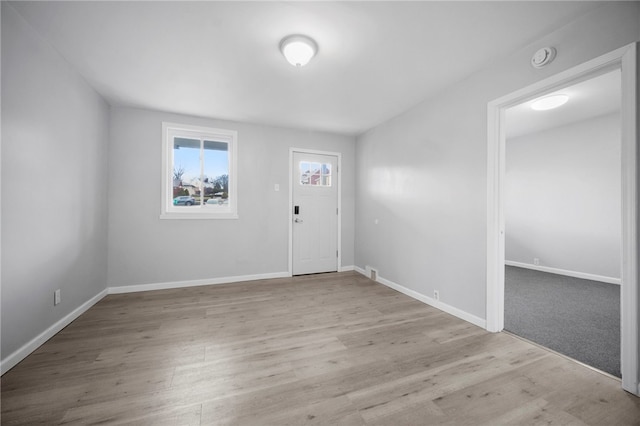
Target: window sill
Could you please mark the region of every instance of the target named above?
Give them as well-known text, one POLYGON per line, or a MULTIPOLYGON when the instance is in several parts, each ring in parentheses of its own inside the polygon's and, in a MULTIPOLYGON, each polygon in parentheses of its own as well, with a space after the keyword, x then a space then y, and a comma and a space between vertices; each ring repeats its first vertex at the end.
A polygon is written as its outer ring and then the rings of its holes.
POLYGON ((212 213, 196 212, 192 213, 180 212, 166 212, 161 214, 159 218, 163 220, 168 219, 189 220, 198 219, 202 220, 221 219, 239 219, 238 213, 212 213))

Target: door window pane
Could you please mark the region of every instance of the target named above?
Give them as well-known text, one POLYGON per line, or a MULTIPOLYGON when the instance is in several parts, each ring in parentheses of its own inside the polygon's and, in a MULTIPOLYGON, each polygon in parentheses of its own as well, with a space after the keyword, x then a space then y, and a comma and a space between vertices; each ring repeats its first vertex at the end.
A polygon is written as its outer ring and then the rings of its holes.
POLYGON ((331 165, 330 163, 328 164, 322 164, 322 186, 325 186, 330 187, 331 185, 331 165))
POLYGON ((300 162, 299 166, 300 172, 300 184, 303 185, 309 185, 310 167, 309 163, 305 162, 300 162))
POLYGON ((318 186, 322 183, 320 179, 321 175, 320 164, 318 163, 311 163, 310 166, 311 173, 310 174, 310 185, 313 186, 318 186))

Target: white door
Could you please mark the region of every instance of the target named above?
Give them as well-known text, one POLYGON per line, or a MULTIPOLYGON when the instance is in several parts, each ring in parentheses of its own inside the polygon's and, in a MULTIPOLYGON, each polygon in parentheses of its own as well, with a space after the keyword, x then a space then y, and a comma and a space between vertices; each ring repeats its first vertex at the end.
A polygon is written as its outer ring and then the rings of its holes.
POLYGON ((338 160, 336 156, 294 152, 292 169, 293 199, 293 256, 292 263, 293 275, 338 271, 338 177, 337 168, 338 160))

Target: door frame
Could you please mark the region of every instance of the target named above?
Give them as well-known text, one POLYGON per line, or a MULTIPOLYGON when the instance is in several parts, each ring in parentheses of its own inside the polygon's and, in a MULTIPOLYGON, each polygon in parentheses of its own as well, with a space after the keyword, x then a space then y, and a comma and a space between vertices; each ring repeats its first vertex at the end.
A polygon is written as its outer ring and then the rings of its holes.
POLYGON ((621 358, 622 386, 624 390, 640 396, 638 316, 639 295, 638 288, 638 160, 639 146, 638 135, 638 43, 632 43, 492 101, 488 103, 487 176, 487 211, 486 330, 499 333, 504 327, 505 235, 504 197, 505 157, 505 109, 594 76, 607 70, 620 69, 622 85, 621 124, 622 206, 621 287, 621 358))
POLYGON ((332 156, 337 157, 337 170, 334 172, 338 179, 337 196, 338 215, 337 216, 337 247, 338 253, 337 260, 337 271, 340 272, 342 265, 342 247, 341 243, 342 225, 341 216, 342 218, 342 181, 341 177, 342 165, 342 154, 338 152, 333 152, 309 149, 290 147, 289 150, 289 212, 288 216, 289 224, 288 264, 288 276, 293 277, 293 263, 293 186, 295 181, 294 176, 295 169, 293 167, 293 161, 294 153, 300 153, 322 155, 332 156))

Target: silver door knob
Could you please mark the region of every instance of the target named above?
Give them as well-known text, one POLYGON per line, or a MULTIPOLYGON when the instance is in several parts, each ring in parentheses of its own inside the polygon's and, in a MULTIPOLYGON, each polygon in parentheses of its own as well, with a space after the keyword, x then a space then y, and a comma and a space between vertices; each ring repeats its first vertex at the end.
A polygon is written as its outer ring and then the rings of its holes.
POLYGON ((296 223, 303 223, 303 220, 298 218, 295 218, 294 221, 296 223))

